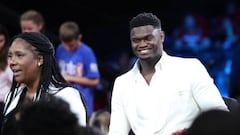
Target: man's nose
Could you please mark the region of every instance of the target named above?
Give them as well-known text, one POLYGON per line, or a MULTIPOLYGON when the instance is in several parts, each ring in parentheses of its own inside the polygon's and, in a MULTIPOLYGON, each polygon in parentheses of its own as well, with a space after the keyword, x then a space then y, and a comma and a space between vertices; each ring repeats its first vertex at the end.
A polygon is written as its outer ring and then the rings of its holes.
POLYGON ((142 39, 142 41, 141 39, 139 43, 140 45, 141 46, 146 46, 147 44, 146 40, 142 39))

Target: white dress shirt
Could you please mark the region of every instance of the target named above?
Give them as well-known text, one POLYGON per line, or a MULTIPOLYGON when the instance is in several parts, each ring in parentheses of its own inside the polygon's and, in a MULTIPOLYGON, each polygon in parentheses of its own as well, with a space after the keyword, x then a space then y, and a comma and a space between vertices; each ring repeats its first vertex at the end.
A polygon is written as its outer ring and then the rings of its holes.
POLYGON ((219 92, 212 79, 209 75, 206 69, 199 60, 192 58, 182 58, 170 56, 164 52, 160 60, 155 66, 155 72, 148 86, 148 84, 140 73, 137 61, 132 69, 128 72, 116 78, 113 89, 111 105, 111 115, 109 135, 127 135, 131 128, 136 135, 169 135, 178 130, 189 127, 195 118, 200 112, 215 108, 228 110, 219 92))

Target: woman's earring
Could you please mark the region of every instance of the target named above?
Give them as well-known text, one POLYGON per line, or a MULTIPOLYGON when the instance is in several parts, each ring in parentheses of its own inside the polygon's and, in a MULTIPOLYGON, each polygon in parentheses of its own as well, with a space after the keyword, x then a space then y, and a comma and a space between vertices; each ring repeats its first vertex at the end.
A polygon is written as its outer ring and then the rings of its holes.
POLYGON ((41 66, 41 63, 39 61, 38 66, 41 66))

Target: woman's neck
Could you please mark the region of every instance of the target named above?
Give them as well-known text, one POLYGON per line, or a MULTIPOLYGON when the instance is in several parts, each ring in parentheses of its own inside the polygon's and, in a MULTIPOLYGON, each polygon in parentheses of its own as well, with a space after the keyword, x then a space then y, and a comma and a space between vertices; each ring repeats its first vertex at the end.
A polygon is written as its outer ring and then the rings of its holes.
POLYGON ((40 80, 40 78, 38 78, 34 81, 32 82, 34 83, 30 83, 26 84, 27 90, 27 96, 33 97, 35 94, 37 92, 40 80))

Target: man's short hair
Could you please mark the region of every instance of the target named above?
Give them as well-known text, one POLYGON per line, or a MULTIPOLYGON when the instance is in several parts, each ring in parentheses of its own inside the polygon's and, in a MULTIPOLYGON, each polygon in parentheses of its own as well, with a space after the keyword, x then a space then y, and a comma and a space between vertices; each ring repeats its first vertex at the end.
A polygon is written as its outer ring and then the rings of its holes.
POLYGON ((131 19, 130 24, 130 30, 134 28, 135 27, 143 26, 147 25, 151 25, 155 28, 161 28, 161 22, 159 18, 155 15, 151 13, 147 13, 143 12, 145 13, 141 13, 131 19))

